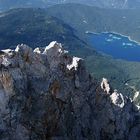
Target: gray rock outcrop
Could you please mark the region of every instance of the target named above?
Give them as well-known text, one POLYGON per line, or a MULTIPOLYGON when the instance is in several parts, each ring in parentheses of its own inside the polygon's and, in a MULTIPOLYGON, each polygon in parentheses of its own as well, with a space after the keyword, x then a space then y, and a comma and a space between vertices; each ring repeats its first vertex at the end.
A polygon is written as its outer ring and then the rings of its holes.
POLYGON ((86 70, 83 60, 79 58, 70 56, 67 51, 63 50, 62 45, 56 42, 53 42, 43 50, 38 48, 34 50, 25 45, 18 45, 15 50, 11 50, 3 51, 0 56, 0 130, 0 140, 136 140, 140 139, 140 115, 139 108, 128 98, 124 96, 116 90, 111 89, 109 83, 104 77, 101 84, 96 82, 86 70))

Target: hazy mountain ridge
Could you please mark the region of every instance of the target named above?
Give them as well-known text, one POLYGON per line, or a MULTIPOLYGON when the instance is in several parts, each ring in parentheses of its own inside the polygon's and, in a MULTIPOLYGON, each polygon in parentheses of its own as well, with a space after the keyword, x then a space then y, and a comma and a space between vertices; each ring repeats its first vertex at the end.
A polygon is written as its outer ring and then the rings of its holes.
POLYGON ((140 32, 139 27, 140 29, 140 18, 139 14, 140 10, 138 9, 127 9, 123 10, 113 9, 105 9, 89 6, 78 4, 65 4, 63 5, 59 5, 48 8, 47 10, 50 15, 57 17, 64 21, 66 23, 70 25, 75 29, 82 33, 83 34, 85 34, 86 31, 97 32, 114 32, 129 36, 133 39, 137 41, 140 41, 140 35, 139 37, 140 32))
POLYGON ((48 15, 46 11, 42 9, 22 8, 24 9, 19 9, 11 10, 2 14, 1 13, 0 22, 1 25, 0 32, 1 37, 0 42, 0 48, 3 49, 8 47, 15 47, 15 45, 21 43, 25 43, 31 45, 33 48, 46 45, 50 42, 51 42, 53 38, 61 42, 62 42, 68 49, 70 45, 72 51, 72 45, 74 50, 75 48, 75 44, 77 48, 85 47, 88 46, 85 42, 79 39, 75 34, 75 30, 70 26, 66 24, 61 20, 57 18, 48 15))
POLYGON ((95 6, 103 8, 108 8, 123 9, 140 8, 140 1, 138 0, 75 0, 77 1, 73 0, 57 0, 54 2, 59 4, 66 3, 78 3, 86 5, 95 6))
POLYGON ((140 8, 140 1, 138 0, 105 0, 107 1, 103 0, 75 0, 77 1, 73 0, 23 0, 25 1, 21 0, 0 0, 0 9, 1 11, 10 9, 15 8, 31 7, 46 8, 46 7, 58 4, 73 3, 77 3, 86 5, 95 6, 103 8, 124 9, 131 9, 140 8))
POLYGON ((85 4, 93 6, 97 6, 103 8, 111 8, 120 9, 139 8, 140 6, 140 1, 138 0, 93 0, 85 1, 79 0, 79 3, 85 4))
MULTIPOLYGON (((78 37, 78 36, 74 34, 78 32, 75 30, 70 26, 63 22, 63 21, 53 17, 49 16, 47 11, 40 9, 32 9, 28 8, 30 9, 20 9, 10 10, 10 11, 3 14, 1 15, 3 15, 0 19, 0 23, 2 28, 0 28, 0 36, 1 34, 0 45, 1 49, 8 48, 8 46, 11 47, 15 47, 16 44, 24 43, 28 44, 34 48, 36 47, 45 46, 51 41, 54 39, 62 43, 67 50, 72 54, 80 57, 85 58, 88 69, 97 79, 101 79, 102 77, 106 77, 110 80, 112 85, 121 91, 128 91, 126 92, 122 92, 125 93, 133 98, 134 94, 133 95, 134 92, 124 85, 124 82, 128 80, 128 79, 132 79, 136 77, 136 72, 133 71, 137 71, 137 79, 138 77, 139 79, 140 75, 139 71, 140 67, 139 63, 133 63, 122 61, 117 61, 109 57, 105 56, 103 56, 98 53, 92 48, 78 37), (92 61, 95 60, 97 61, 92 61)), ((137 103, 139 103, 139 99, 137 99, 137 103)), ((137 84, 136 88, 140 86, 137 84)), ((139 83, 139 80, 136 82, 139 83)), ((74 24, 74 19, 73 22, 74 24)))

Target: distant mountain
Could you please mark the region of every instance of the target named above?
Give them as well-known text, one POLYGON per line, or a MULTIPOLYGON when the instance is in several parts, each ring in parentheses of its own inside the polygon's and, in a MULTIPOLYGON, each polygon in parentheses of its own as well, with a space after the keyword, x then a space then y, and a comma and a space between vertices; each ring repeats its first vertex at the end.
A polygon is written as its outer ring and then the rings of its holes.
POLYGON ((11 0, 13 1, 9 0, 0 0, 0 11, 7 10, 12 8, 16 8, 31 7, 46 8, 46 7, 58 4, 73 3, 78 3, 86 5, 95 6, 103 8, 107 8, 124 9, 128 9, 132 8, 130 9, 140 8, 140 0, 11 0))
POLYGON ((101 7, 104 8, 115 8, 119 9, 130 8, 137 8, 139 7, 140 9, 140 0, 75 0, 77 1, 73 0, 57 0, 59 4, 60 3, 79 3, 88 5, 101 7))
POLYGON ((28 44, 33 47, 38 47, 47 45, 49 42, 53 41, 52 39, 56 40, 60 42, 61 42, 67 46, 71 45, 73 47, 72 43, 77 44, 77 48, 79 46, 86 46, 86 44, 79 39, 74 33, 75 32, 73 28, 62 21, 54 17, 49 16, 46 11, 41 9, 24 8, 22 9, 16 9, 0 14, 0 27, 1 25, 0 32, 0 48, 3 49, 9 47, 13 47, 18 44, 24 43, 28 44))
POLYGON ((125 35, 129 36, 133 39, 140 42, 140 17, 139 12, 140 14, 140 9, 106 9, 90 6, 78 4, 63 4, 61 5, 56 5, 51 7, 47 9, 49 15, 50 14, 52 16, 57 17, 77 30, 81 34, 85 34, 86 31, 97 32, 95 33, 102 32, 116 32, 125 35))
POLYGON ((0 10, 3 11, 15 8, 20 8, 29 7, 33 7, 44 8, 48 6, 48 2, 47 4, 46 1, 42 0, 0 0, 0 10))

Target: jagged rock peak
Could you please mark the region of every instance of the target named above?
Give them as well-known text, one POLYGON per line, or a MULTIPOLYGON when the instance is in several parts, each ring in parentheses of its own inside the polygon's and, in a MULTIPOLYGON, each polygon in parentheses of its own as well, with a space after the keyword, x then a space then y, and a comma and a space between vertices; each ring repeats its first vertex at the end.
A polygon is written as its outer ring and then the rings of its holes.
POLYGON ((53 55, 53 53, 57 53, 59 52, 60 54, 64 54, 69 52, 65 50, 62 48, 62 47, 61 43, 58 43, 57 41, 53 41, 47 46, 46 47, 43 53, 46 54, 47 54, 47 52, 51 50, 52 52, 51 51, 52 54, 49 55, 53 55))
POLYGON ((112 101, 113 104, 120 107, 121 108, 123 108, 125 104, 126 100, 126 98, 124 98, 122 94, 117 92, 116 90, 115 90, 110 97, 112 101))
POLYGON ((44 62, 48 62, 50 66, 51 69, 55 68, 61 63, 65 63, 66 66, 69 70, 73 68, 76 69, 78 66, 78 61, 82 60, 82 59, 75 57, 72 58, 67 55, 68 51, 67 51, 63 49, 61 44, 56 42, 57 41, 53 41, 47 46, 46 46, 44 50, 39 48, 35 48, 34 50, 28 46, 24 44, 18 45, 17 46, 15 50, 8 49, 4 50, 2 50, 3 54, 1 58, 1 64, 7 67, 13 63, 14 63, 14 58, 18 59, 17 60, 17 61, 21 61, 23 62, 31 59, 32 62, 36 63, 35 61, 35 57, 46 57, 47 60, 44 59, 44 62), (14 57, 11 56, 15 55, 14 56, 14 57))
POLYGON ((47 139, 56 140, 107 140, 105 139, 114 140, 126 140, 139 139, 140 125, 140 115, 139 108, 133 104, 131 100, 111 88, 107 79, 104 78, 100 85, 95 81, 87 71, 84 64, 84 60, 76 57, 72 57, 65 51, 60 43, 53 42, 45 48, 37 48, 33 50, 26 45, 22 44, 17 46, 16 50, 2 50, 0 54, 0 131, 0 140, 49 140, 47 139))
POLYGON ((101 83, 101 87, 108 95, 110 92, 110 86, 108 80, 105 78, 103 78, 101 83))
POLYGON ((106 94, 110 94, 110 98, 112 103, 115 105, 121 107, 119 108, 123 108, 126 102, 126 98, 128 97, 124 97, 121 93, 117 93, 119 92, 115 89, 112 93, 112 90, 108 80, 105 78, 103 78, 101 84, 101 88, 106 94))

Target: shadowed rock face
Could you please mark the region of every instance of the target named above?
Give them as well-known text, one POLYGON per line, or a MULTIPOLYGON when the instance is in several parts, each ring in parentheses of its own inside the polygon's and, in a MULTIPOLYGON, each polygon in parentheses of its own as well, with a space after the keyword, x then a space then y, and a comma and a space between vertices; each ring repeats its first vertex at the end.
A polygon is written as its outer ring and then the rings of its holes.
POLYGON ((83 59, 69 56, 67 51, 63 50, 62 45, 56 42, 53 42, 43 50, 38 48, 33 51, 32 49, 25 45, 18 45, 15 50, 3 50, 0 56, 0 66, 1 64, 0 73, 0 140, 126 140, 139 139, 140 125, 140 119, 139 108, 133 104, 133 102, 128 98, 123 96, 115 90, 114 92, 107 81, 104 77, 101 84, 98 84, 88 73, 85 68, 83 59))

